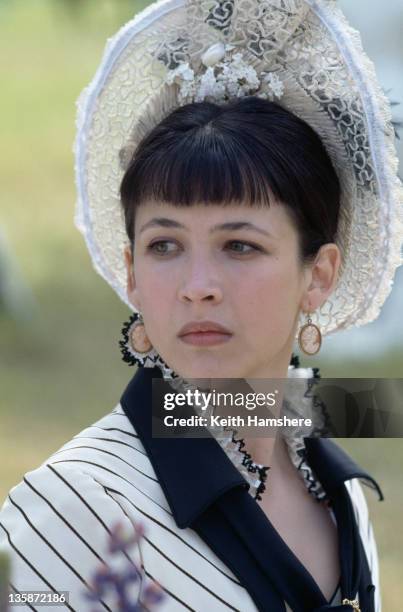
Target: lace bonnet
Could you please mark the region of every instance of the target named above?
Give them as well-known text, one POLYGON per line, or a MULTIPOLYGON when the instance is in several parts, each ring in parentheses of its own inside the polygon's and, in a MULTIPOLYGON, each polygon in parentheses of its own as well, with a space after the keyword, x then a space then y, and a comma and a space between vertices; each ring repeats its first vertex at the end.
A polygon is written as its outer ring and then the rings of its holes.
POLYGON ((394 144, 395 134, 390 105, 377 80, 373 65, 363 51, 359 34, 351 28, 334 0, 162 0, 151 5, 126 24, 107 44, 102 61, 92 81, 79 98, 75 149, 78 198, 75 221, 85 239, 96 269, 131 309, 127 296, 123 250, 128 242, 119 197, 119 187, 125 168, 141 138, 165 116, 179 105, 198 100, 225 100, 235 96, 255 95, 274 100, 310 124, 320 136, 330 155, 342 185, 341 213, 336 241, 340 247, 343 260, 337 285, 332 295, 311 317, 325 335, 354 326, 360 326, 375 320, 391 290, 396 267, 402 264, 403 210, 403 189, 397 174, 398 162, 394 144))

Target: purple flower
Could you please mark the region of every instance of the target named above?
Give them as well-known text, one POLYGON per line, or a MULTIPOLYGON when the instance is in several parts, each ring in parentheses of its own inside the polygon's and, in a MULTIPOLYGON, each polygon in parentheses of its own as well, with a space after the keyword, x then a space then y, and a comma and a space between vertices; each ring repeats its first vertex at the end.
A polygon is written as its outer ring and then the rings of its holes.
POLYGON ((144 533, 144 529, 142 524, 136 524, 136 530, 134 534, 128 534, 122 522, 117 522, 112 529, 110 534, 109 545, 109 552, 112 554, 119 551, 124 552, 134 544, 138 544, 139 540, 143 537, 144 533))
MULTIPOLYGON (((107 594, 114 594, 115 600, 113 609, 122 612, 144 612, 145 609, 150 610, 162 602, 165 596, 160 586, 154 581, 149 581, 143 585, 142 602, 138 603, 130 600, 130 587, 142 578, 143 582, 146 578, 135 564, 127 560, 127 564, 123 569, 117 570, 103 562, 96 568, 89 586, 91 591, 85 591, 84 596, 88 601, 99 602, 107 594)), ((142 524, 135 524, 135 534, 128 533, 122 522, 117 522, 111 530, 108 545, 108 552, 112 557, 122 553, 128 555, 129 550, 138 545, 144 534, 144 528, 142 524)), ((100 612, 100 609, 94 608, 91 612, 100 612)))

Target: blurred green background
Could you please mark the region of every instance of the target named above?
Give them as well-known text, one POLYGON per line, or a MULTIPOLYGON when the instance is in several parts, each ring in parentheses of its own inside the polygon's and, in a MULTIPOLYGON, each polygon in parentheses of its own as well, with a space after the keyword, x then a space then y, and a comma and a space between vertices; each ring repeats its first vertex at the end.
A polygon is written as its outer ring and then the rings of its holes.
MULTIPOLYGON (((92 77, 98 65, 106 39, 147 2, 119 0, 0 0, 0 56, 2 80, 0 99, 1 149, 0 155, 1 191, 0 224, 0 292, 3 296, 0 306, 0 505, 10 488, 18 482, 26 471, 33 469, 74 434, 114 408, 133 371, 121 362, 118 344, 122 324, 130 313, 93 269, 83 241, 73 224, 75 196, 72 146, 75 134, 75 100, 92 77)), ((399 439, 382 440, 343 440, 342 444, 381 484, 386 500, 380 503, 371 491, 367 495, 380 553, 384 611, 402 610, 403 545, 400 518, 403 507, 402 467, 403 463, 403 441, 399 439)), ((401 377, 403 369, 403 351, 396 349, 379 357, 369 354, 366 360, 315 358, 301 365, 320 365, 322 376, 372 376, 401 377)))

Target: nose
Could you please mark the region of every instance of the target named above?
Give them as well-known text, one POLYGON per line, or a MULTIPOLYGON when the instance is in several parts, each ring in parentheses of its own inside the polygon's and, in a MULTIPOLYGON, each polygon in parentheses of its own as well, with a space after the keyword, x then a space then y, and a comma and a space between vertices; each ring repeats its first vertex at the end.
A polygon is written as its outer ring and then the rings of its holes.
POLYGON ((223 297, 223 292, 217 277, 217 270, 213 263, 210 264, 204 260, 193 261, 189 262, 189 267, 185 270, 181 281, 181 285, 178 291, 178 297, 181 302, 196 302, 207 301, 213 303, 219 303, 223 297))

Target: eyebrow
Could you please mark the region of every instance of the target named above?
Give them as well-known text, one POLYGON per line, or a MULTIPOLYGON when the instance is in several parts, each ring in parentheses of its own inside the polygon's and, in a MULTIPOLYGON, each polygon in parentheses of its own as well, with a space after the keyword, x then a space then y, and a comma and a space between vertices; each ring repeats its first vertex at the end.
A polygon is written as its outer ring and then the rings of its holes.
MULTIPOLYGON (((259 227, 252 223, 244 221, 234 221, 232 222, 227 222, 213 226, 210 230, 210 234, 217 231, 222 231, 250 230, 255 231, 271 238, 275 237, 269 232, 259 227)), ((153 227, 176 228, 187 230, 188 232, 188 228, 179 222, 169 218, 161 217, 152 219, 143 225, 139 232, 139 235, 146 229, 153 227)))

